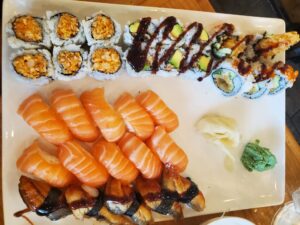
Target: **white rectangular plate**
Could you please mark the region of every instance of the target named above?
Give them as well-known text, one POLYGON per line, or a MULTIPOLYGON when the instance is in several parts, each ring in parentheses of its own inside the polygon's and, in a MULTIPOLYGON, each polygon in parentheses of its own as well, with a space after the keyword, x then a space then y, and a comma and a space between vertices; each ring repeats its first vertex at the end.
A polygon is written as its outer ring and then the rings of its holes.
MULTIPOLYGON (((280 204, 284 200, 285 176, 285 92, 272 97, 266 96, 257 100, 249 100, 239 97, 225 98, 212 85, 211 79, 207 78, 202 82, 184 80, 173 78, 130 78, 123 72, 123 77, 114 81, 96 81, 90 78, 69 82, 54 82, 47 86, 41 87, 36 87, 19 83, 10 76, 12 72, 9 67, 9 56, 11 52, 7 44, 6 32, 3 30, 2 42, 3 52, 2 62, 3 68, 2 74, 3 108, 3 147, 2 151, 3 165, 3 205, 6 224, 27 224, 25 220, 13 217, 13 213, 25 207, 19 195, 18 188, 18 180, 20 175, 15 166, 16 160, 23 150, 27 146, 38 136, 16 113, 17 108, 24 98, 37 91, 48 98, 52 89, 59 87, 69 87, 78 92, 96 87, 104 86, 108 100, 112 103, 123 91, 128 91, 134 94, 149 88, 157 92, 166 103, 178 114, 180 121, 180 126, 172 135, 176 141, 188 154, 189 162, 185 175, 190 176, 199 186, 206 198, 207 206, 202 214, 186 208, 184 213, 186 217, 219 212, 280 204), (231 173, 224 168, 224 153, 212 144, 207 143, 195 129, 195 123, 198 118, 208 113, 214 113, 235 118, 242 136, 241 144, 235 153, 237 158, 234 169, 231 173), (263 173, 253 172, 251 173, 245 170, 239 160, 244 146, 247 142, 256 138, 260 139, 262 144, 270 148, 279 160, 274 169, 263 173)), ((282 20, 231 15, 193 11, 119 5, 70 1, 30 0, 19 0, 11 1, 5 0, 3 7, 3 28, 11 17, 19 13, 28 13, 39 16, 44 15, 45 10, 55 10, 68 11, 82 18, 100 10, 117 20, 123 26, 128 20, 133 21, 141 17, 150 16, 154 18, 173 15, 185 22, 200 21, 208 30, 214 25, 225 22, 233 23, 242 33, 251 33, 267 31, 271 33, 281 33, 285 31, 285 25, 282 20)), ((31 214, 28 216, 37 224, 49 225, 53 223, 47 219, 31 214)), ((56 223, 58 224, 83 224, 83 221, 77 221, 70 216, 56 223)), ((88 219, 84 224, 93 224, 88 219)), ((170 217, 160 217, 157 219, 165 219, 170 217)))

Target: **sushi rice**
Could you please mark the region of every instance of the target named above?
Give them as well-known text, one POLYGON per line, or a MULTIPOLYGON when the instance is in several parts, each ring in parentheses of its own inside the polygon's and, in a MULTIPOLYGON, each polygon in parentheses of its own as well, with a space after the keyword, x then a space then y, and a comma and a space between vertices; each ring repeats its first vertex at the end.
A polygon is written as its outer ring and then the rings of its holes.
POLYGON ((121 70, 123 66, 122 49, 118 46, 110 45, 106 45, 104 46, 100 44, 96 44, 98 45, 93 45, 90 49, 87 66, 88 66, 89 76, 90 76, 98 80, 105 80, 116 79, 120 74, 121 70), (99 71, 94 68, 96 66, 93 62, 94 52, 95 54, 97 50, 99 55, 100 53, 100 59, 98 59, 97 66, 104 68, 99 71), (112 68, 112 71, 108 71, 106 72, 103 70, 110 70, 111 65, 112 66, 117 66, 116 68, 112 68), (117 58, 116 54, 118 54, 117 58), (114 54, 116 55, 111 55, 114 54))
MULTIPOLYGON (((21 49, 16 52, 12 53, 10 58, 11 64, 11 68, 14 72, 13 75, 19 80, 26 83, 30 83, 36 85, 43 85, 49 83, 52 79, 54 71, 50 52, 48 50, 44 49, 36 49, 27 50, 21 49), (40 53, 43 57, 43 60, 46 60, 46 66, 45 64, 46 70, 46 74, 39 75, 35 78, 31 78, 25 76, 27 75, 22 75, 16 71, 14 63, 17 58, 17 57, 21 57, 21 61, 23 56, 27 56, 32 57, 30 56, 40 55, 40 53)), ((27 60, 23 60, 25 65, 26 69, 30 70, 30 72, 32 72, 32 68, 34 68, 35 62, 32 60, 25 59, 27 60)), ((40 72, 35 70, 34 72, 40 72)))
MULTIPOLYGON (((62 80, 67 81, 77 79, 81 79, 85 77, 87 72, 87 52, 80 47, 79 45, 71 44, 72 45, 68 45, 61 47, 54 47, 53 50, 53 62, 55 70, 55 72, 53 78, 56 80, 62 80), (59 54, 62 52, 71 53, 75 53, 80 54, 81 60, 79 67, 79 69, 74 71, 73 74, 64 74, 62 64, 59 63, 59 54)), ((69 62, 68 65, 72 67, 72 63, 69 62)), ((73 65, 74 67, 78 66, 78 64, 73 65)), ((76 56, 71 56, 76 58, 76 56)), ((71 61, 73 61, 74 62, 75 61, 71 59, 71 61)))
POLYGON ((23 48, 28 49, 39 48, 43 47, 50 48, 51 44, 49 35, 49 31, 46 25, 45 19, 41 17, 37 17, 29 15, 17 15, 12 18, 8 23, 6 27, 6 31, 8 36, 8 43, 11 48, 23 48), (15 30, 15 25, 20 29, 25 29, 23 30, 15 30), (28 32, 30 29, 32 32, 28 32), (21 34, 23 38, 20 37, 21 34), (24 40, 26 38, 29 40, 24 40), (19 38, 18 36, 19 33, 19 38))
POLYGON ((121 35, 121 28, 120 24, 115 21, 115 20, 108 16, 107 16, 100 11, 100 12, 94 14, 90 17, 88 17, 84 20, 82 22, 83 28, 84 26, 84 31, 88 45, 90 46, 96 44, 103 44, 101 45, 108 44, 114 44, 118 43, 121 35), (105 28, 107 28, 106 32, 109 32, 108 36, 109 37, 95 39, 92 34, 93 32, 92 27, 97 18, 101 18, 105 20, 106 18, 106 24, 101 24, 102 27, 100 27, 101 32, 103 32, 105 28), (110 31, 111 32, 107 26, 109 26, 111 25, 113 29, 114 29, 112 34, 109 33, 110 31))
POLYGON ((75 16, 67 12, 66 12, 47 11, 46 13, 48 30, 49 30, 50 34, 50 38, 53 45, 62 46, 62 45, 75 44, 83 44, 85 41, 85 36, 83 27, 81 21, 75 16), (76 28, 71 29, 72 27, 70 24, 70 20, 66 25, 68 26, 67 31, 72 32, 71 34, 64 38, 59 37, 57 33, 57 26, 62 16, 66 16, 63 18, 68 19, 76 19, 78 23, 76 28), (74 32, 76 33, 74 36, 74 32))

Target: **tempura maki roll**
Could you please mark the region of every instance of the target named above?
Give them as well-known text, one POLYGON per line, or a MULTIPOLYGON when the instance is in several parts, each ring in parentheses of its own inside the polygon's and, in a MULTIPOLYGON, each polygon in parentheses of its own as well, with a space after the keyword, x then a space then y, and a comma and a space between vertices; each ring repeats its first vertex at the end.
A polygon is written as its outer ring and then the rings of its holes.
POLYGON ((92 16, 88 17, 84 20, 82 22, 84 28, 84 32, 89 46, 93 45, 94 44, 113 44, 118 43, 121 33, 121 28, 119 24, 114 20, 110 17, 106 15, 101 12, 98 12, 92 16))
POLYGON ((93 45, 90 50, 90 52, 88 58, 88 63, 89 75, 95 78, 95 79, 102 80, 114 79, 120 75, 120 70, 122 67, 122 51, 120 47, 111 45, 104 46, 100 45, 93 45))
POLYGON ((50 34, 51 42, 55 45, 59 46, 71 44, 83 44, 85 41, 85 37, 82 24, 76 16, 70 13, 66 12, 56 12, 48 11, 46 12, 47 18, 47 25, 50 32, 50 34))
POLYGON ((46 28, 45 20, 42 18, 29 15, 19 15, 12 18, 7 25, 6 30, 8 37, 8 44, 13 48, 27 48, 25 49, 34 48, 47 47, 48 49, 51 45, 50 40, 47 27, 46 28))
POLYGON ((86 66, 87 58, 87 52, 82 49, 79 45, 77 45, 71 44, 73 45, 68 45, 61 47, 54 47, 53 52, 53 61, 55 70, 54 79, 61 80, 68 80, 79 79, 83 78, 86 74, 87 70, 86 66))
POLYGON ((20 50, 12 54, 10 59, 12 68, 16 75, 19 80, 40 85, 48 83, 51 79, 53 75, 53 67, 51 57, 51 55, 49 51, 45 49, 39 49, 35 50, 20 50))

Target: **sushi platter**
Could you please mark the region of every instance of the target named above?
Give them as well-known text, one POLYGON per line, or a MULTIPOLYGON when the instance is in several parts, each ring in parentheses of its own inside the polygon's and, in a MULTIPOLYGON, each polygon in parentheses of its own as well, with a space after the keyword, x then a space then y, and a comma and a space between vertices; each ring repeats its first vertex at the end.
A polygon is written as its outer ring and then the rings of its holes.
POLYGON ((285 186, 285 89, 292 87, 299 73, 284 62, 284 52, 290 47, 300 41, 298 32, 285 32, 285 25, 282 20, 193 11, 73 1, 30 0, 9 2, 5 0, 3 4, 2 61, 3 122, 2 173, 4 216, 6 224, 24 225, 29 223, 49 225, 54 223, 61 224, 100 224, 148 224, 154 221, 180 219, 193 216, 281 204, 284 200, 285 186))

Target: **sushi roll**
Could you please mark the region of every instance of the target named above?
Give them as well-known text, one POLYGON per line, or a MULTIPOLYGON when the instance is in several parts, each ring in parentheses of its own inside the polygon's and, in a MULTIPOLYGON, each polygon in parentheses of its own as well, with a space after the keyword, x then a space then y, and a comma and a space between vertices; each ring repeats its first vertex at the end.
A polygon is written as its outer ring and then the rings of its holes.
POLYGON ((53 78, 59 80, 64 80, 66 81, 75 79, 79 79, 83 78, 86 74, 86 72, 87 52, 82 49, 79 45, 77 45, 71 44, 73 45, 69 45, 61 47, 54 47, 53 50, 53 60, 55 72, 53 78))
POLYGON ((30 83, 33 83, 37 85, 42 85, 48 83, 51 79, 53 75, 53 67, 51 57, 51 55, 49 51, 45 49, 38 49, 36 50, 20 50, 12 54, 10 59, 12 68, 16 77, 20 80, 30 83))
POLYGON ((27 49, 31 48, 38 48, 43 47, 50 48, 51 46, 50 40, 47 27, 43 18, 31 16, 32 15, 19 15, 12 18, 7 25, 6 30, 8 37, 8 43, 11 48, 23 48, 27 49))
POLYGON ((93 45, 90 50, 90 52, 88 58, 88 63, 89 75, 94 78, 100 80, 114 79, 120 75, 120 70, 122 67, 122 51, 120 47, 111 45, 107 46, 97 45, 93 45))
POLYGON ((239 74, 233 69, 230 67, 220 67, 212 72, 212 74, 211 74, 213 82, 215 85, 221 92, 224 96, 233 96, 237 94, 238 94, 241 89, 243 84, 243 80, 239 74))
POLYGON ((103 14, 102 12, 98 12, 92 16, 88 17, 84 20, 82 22, 84 28, 84 32, 87 40, 88 45, 90 46, 94 44, 109 44, 107 43, 113 44, 118 43, 121 35, 121 28, 119 24, 114 20, 108 16, 103 14))
MULTIPOLYGON (((138 30, 140 26, 141 20, 145 19, 143 18, 127 24, 124 29, 124 43, 128 45, 132 45, 134 37, 136 37, 138 30)), ((151 36, 155 31, 155 28, 156 30, 158 24, 158 20, 153 19, 149 18, 144 18, 146 19, 150 19, 151 22, 150 23, 144 36, 145 37, 141 37, 141 41, 144 42, 146 42, 150 40, 151 36)))
POLYGON ((64 12, 56 12, 48 11, 46 12, 47 18, 47 25, 50 32, 50 37, 51 41, 54 45, 59 46, 71 44, 83 44, 85 41, 85 37, 82 24, 76 16, 71 14, 72 13, 64 12))

